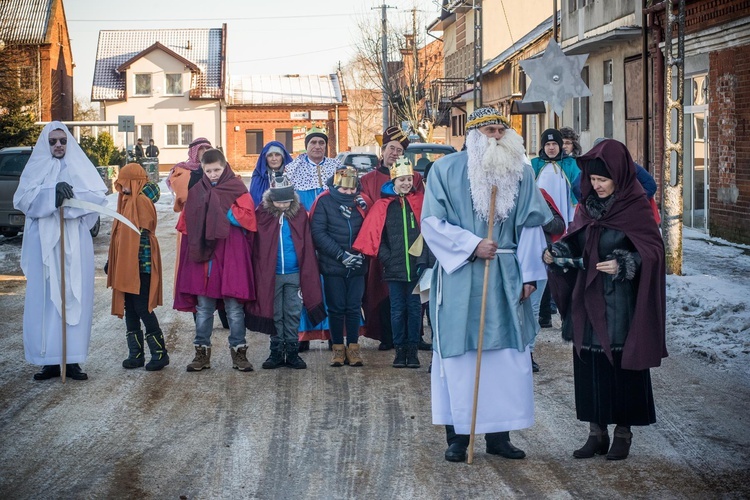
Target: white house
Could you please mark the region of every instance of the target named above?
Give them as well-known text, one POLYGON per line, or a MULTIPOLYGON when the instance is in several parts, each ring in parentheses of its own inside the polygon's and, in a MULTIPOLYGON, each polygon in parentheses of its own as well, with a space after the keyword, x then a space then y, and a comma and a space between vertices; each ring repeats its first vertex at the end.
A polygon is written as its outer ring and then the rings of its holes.
POLYGON ((151 138, 160 149, 160 165, 162 170, 187 158, 188 145, 196 137, 206 137, 215 146, 225 147, 223 102, 226 77, 226 23, 220 28, 202 29, 100 30, 91 99, 101 103, 102 120, 116 123, 119 116, 135 116, 135 136, 128 139, 131 145, 136 138, 143 138, 145 147, 151 138))

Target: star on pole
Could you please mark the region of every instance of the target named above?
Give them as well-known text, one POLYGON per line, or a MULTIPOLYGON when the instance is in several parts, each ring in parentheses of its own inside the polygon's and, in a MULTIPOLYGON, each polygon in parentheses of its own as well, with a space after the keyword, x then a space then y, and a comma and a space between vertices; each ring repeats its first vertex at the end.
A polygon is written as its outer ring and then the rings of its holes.
POLYGON ((541 58, 524 60, 520 62, 522 68, 532 81, 523 99, 523 103, 543 101, 548 102, 557 115, 561 116, 566 101, 570 98, 592 96, 591 92, 581 77, 581 71, 589 54, 566 56, 555 40, 551 39, 541 58))

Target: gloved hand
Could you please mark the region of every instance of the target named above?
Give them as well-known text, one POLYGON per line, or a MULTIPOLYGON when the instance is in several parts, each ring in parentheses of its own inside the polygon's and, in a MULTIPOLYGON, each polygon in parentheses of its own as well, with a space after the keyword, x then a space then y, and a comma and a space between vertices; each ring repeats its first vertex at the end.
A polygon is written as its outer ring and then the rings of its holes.
POLYGON ((353 254, 349 252, 345 251, 341 257, 341 261, 344 266, 349 269, 356 269, 362 266, 364 258, 361 254, 353 254))
POLYGON ((74 196, 73 189, 71 185, 63 181, 56 184, 56 191, 55 207, 58 208, 60 207, 65 199, 73 198, 74 196))
POLYGON ((355 201, 359 207, 363 210, 366 210, 367 208, 367 204, 363 197, 360 195, 358 195, 355 199, 355 201))
POLYGON ((339 209, 342 215, 345 219, 350 219, 351 217, 351 208, 344 205, 340 205, 339 209))

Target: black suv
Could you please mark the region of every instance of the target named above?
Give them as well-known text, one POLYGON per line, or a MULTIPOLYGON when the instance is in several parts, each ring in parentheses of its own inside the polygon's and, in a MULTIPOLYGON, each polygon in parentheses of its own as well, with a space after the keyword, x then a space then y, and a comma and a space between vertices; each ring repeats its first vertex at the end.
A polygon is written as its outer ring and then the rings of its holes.
MULTIPOLYGON (((19 183, 20 177, 31 155, 33 147, 9 147, 0 149, 0 235, 7 237, 12 237, 23 231, 25 219, 24 214, 13 207, 13 198, 19 183)), ((90 230, 92 237, 98 236, 101 221, 97 219, 96 223, 90 230)))

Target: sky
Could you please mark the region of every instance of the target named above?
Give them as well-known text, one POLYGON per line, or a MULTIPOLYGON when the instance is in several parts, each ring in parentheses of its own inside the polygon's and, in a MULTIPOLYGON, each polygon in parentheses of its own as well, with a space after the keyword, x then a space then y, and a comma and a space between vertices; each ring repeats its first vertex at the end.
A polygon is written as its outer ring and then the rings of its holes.
MULTIPOLYGON (((126 2, 110 2, 103 0, 64 0, 64 4, 74 60, 74 93, 86 101, 90 99, 99 30, 167 29, 172 28, 220 28, 223 23, 227 23, 227 75, 274 74, 328 74, 336 68, 339 62, 344 65, 354 54, 353 43, 357 38, 359 21, 370 19, 376 27, 382 11, 372 8, 382 4, 383 0, 321 0, 314 2, 307 0, 216 0, 212 2, 192 0, 182 0, 178 2, 134 0, 126 2)), ((411 22, 411 9, 416 8, 423 23, 434 20, 439 14, 438 4, 433 0, 388 0, 388 18, 395 23, 411 22)))

